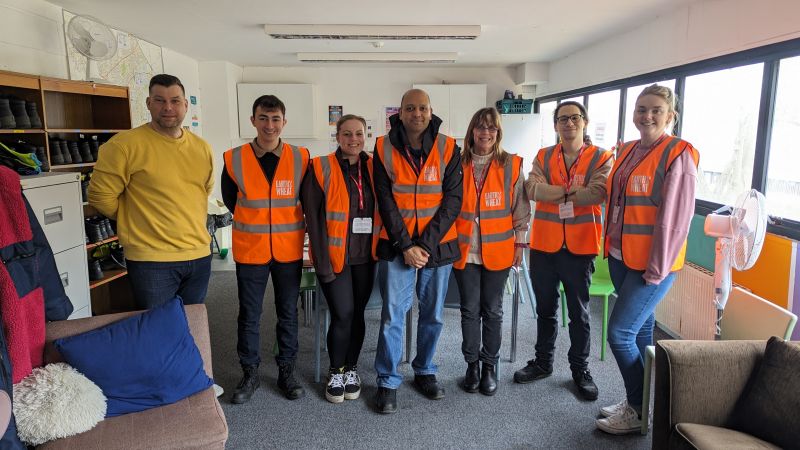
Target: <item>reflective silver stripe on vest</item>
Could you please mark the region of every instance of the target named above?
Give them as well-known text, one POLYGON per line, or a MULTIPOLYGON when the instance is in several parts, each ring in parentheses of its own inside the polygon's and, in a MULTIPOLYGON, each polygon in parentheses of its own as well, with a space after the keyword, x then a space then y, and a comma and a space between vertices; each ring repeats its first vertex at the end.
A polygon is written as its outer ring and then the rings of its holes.
POLYGON ((243 169, 242 152, 243 146, 239 146, 232 150, 232 168, 234 173, 235 181, 238 186, 239 191, 245 196, 247 195, 244 184, 243 169))
POLYGON ((514 237, 514 230, 507 230, 499 233, 487 234, 481 234, 481 242, 484 243, 502 242, 511 238, 514 237))
POLYGON ((653 186, 651 195, 651 199, 656 205, 660 205, 661 201, 661 192, 663 188, 663 183, 666 176, 667 164, 670 154, 673 149, 681 140, 673 137, 669 143, 666 146, 663 152, 655 173, 653 181, 653 186))
POLYGON ((497 210, 489 210, 487 211, 481 210, 480 215, 481 219, 493 219, 507 217, 510 213, 510 208, 504 208, 497 210))
POLYGON ((301 231, 305 229, 305 225, 304 221, 294 223, 286 224, 273 224, 271 227, 273 233, 290 232, 297 231, 301 231))
POLYGON ((652 235, 654 232, 654 227, 655 226, 651 225, 624 224, 623 223, 622 234, 643 235, 652 235))
POLYGON ((463 234, 459 233, 458 236, 458 241, 461 243, 465 243, 470 241, 470 236, 463 234))
POLYGON ((414 193, 421 194, 436 194, 442 192, 442 185, 423 185, 397 184, 393 184, 392 188, 393 192, 403 194, 410 194, 414 193))
POLYGON ((255 209, 262 208, 270 208, 270 203, 269 199, 261 199, 257 200, 244 198, 237 198, 237 206, 242 206, 242 207, 255 209))
POLYGON ((264 234, 288 232, 298 231, 306 229, 304 221, 290 224, 280 224, 276 225, 262 224, 248 224, 235 221, 233 223, 233 228, 239 231, 256 234, 264 234))
POLYGON ((289 144, 289 147, 293 154, 293 174, 294 172, 293 190, 295 199, 299 200, 300 196, 300 185, 302 181, 303 172, 303 162, 302 153, 298 147, 289 144))
POLYGON ((628 196, 625 202, 625 206, 658 206, 658 205, 651 196, 628 196))
POLYGON ((284 198, 280 199, 272 199, 270 203, 270 207, 274 208, 289 207, 293 207, 297 206, 298 202, 298 198, 284 198))
POLYGON ((552 181, 550 177, 550 159, 551 159, 555 149, 559 145, 554 145, 556 146, 551 146, 546 148, 544 156, 543 165, 542 170, 543 168, 543 173, 544 177, 547 181, 548 184, 552 184, 552 181))
POLYGON ((416 210, 418 218, 422 218, 431 217, 437 212, 440 207, 441 206, 436 206, 428 208, 416 210))
POLYGON ((391 182, 394 184, 396 180, 396 176, 393 165, 393 147, 391 143, 388 135, 385 135, 383 141, 383 161, 384 167, 391 182))
POLYGON ((235 220, 232 225, 233 229, 249 233, 260 234, 270 234, 270 226, 267 224, 248 224, 239 222, 235 220))
POLYGON ((416 211, 412 209, 407 209, 399 208, 399 212, 401 216, 401 217, 411 219, 409 218, 414 218, 416 215, 416 211))
POLYGON ((344 246, 343 241, 343 239, 339 237, 330 237, 329 235, 328 239, 328 243, 330 246, 337 247, 342 247, 344 246))
POLYGON ((589 223, 602 223, 602 218, 599 216, 595 217, 593 213, 581 214, 569 219, 560 219, 557 213, 546 212, 537 210, 534 214, 534 219, 557 223, 563 223, 567 225, 575 225, 589 223))
POLYGON ((584 177, 584 181, 583 185, 584 187, 588 185, 592 175, 595 169, 595 165, 596 165, 601 155, 601 151, 598 147, 591 159, 588 166, 587 171, 584 177))
POLYGON ((475 213, 462 210, 460 213, 459 217, 464 220, 471 221, 475 219, 476 215, 475 213))
POLYGON ((326 211, 326 219, 330 221, 346 222, 346 214, 342 212, 328 211, 326 211))
POLYGON ((324 184, 323 188, 326 194, 330 192, 330 187, 331 169, 330 162, 327 156, 324 156, 319 158, 320 163, 323 176, 324 184))
POLYGON ((447 136, 443 134, 438 134, 436 142, 439 156, 439 179, 440 184, 442 183, 446 166, 445 159, 445 149, 447 141, 447 136))

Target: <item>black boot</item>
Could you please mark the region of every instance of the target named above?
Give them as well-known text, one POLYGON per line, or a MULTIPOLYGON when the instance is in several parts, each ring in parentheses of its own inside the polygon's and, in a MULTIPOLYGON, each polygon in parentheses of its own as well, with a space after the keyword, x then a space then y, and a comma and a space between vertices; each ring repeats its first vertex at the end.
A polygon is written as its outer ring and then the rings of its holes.
POLYGON ((236 388, 231 400, 231 403, 236 404, 243 404, 250 400, 253 394, 258 388, 260 383, 258 376, 258 366, 243 366, 243 376, 236 388))
POLYGON ((485 395, 490 396, 495 395, 497 388, 497 376, 496 367, 494 364, 490 364, 483 362, 482 367, 480 381, 480 392, 485 395))
POLYGON ((294 365, 294 361, 289 361, 291 362, 278 363, 279 374, 277 383, 280 390, 287 399, 294 400, 301 398, 304 394, 304 390, 297 381, 293 375, 294 365))
POLYGON ((480 368, 479 361, 469 362, 466 372, 465 377, 463 381, 462 387, 465 391, 469 393, 473 393, 477 392, 479 388, 480 378, 480 368))

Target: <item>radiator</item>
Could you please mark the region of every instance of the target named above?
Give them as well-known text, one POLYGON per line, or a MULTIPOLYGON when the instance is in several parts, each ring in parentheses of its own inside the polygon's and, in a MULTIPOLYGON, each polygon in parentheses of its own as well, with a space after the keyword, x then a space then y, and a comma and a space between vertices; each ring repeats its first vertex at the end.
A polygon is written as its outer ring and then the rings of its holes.
POLYGON ((667 331, 667 332, 683 339, 706 340, 713 340, 715 336, 717 312, 714 302, 713 272, 687 262, 683 269, 678 272, 672 287, 656 308, 655 316, 659 326, 667 331))

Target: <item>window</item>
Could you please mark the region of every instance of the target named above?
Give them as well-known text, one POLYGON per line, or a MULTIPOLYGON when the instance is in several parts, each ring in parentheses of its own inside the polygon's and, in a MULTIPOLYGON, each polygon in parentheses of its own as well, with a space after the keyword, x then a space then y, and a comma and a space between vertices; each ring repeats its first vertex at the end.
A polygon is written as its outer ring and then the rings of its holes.
POLYGON ((752 180, 758 117, 762 83, 763 64, 760 63, 686 77, 683 110, 681 137, 693 144, 700 154, 700 167, 696 195, 700 199, 728 205, 733 204, 741 193, 751 187, 752 180))
POLYGON ((557 140, 556 134, 554 130, 552 117, 556 107, 556 102, 554 101, 545 103, 541 103, 539 109, 541 120, 541 129, 542 147, 548 147, 556 144, 557 140))
POLYGON ((797 148, 797 140, 800 135, 800 105, 798 101, 800 97, 800 57, 794 57, 780 60, 775 106, 765 193, 768 214, 800 221, 800 157, 797 148))
MULTIPOLYGON (((644 84, 627 88, 626 93, 626 107, 623 138, 625 142, 641 138, 638 130, 633 124, 633 114, 636 101, 640 93, 647 87, 655 83, 650 83, 644 84)), ((668 87, 674 92, 675 86, 675 79, 656 82, 655 84, 668 87)))
POLYGON ((586 132, 591 137, 593 144, 605 149, 610 149, 616 144, 619 118, 620 98, 620 90, 616 90, 590 95, 588 102, 588 114, 590 118, 586 132))

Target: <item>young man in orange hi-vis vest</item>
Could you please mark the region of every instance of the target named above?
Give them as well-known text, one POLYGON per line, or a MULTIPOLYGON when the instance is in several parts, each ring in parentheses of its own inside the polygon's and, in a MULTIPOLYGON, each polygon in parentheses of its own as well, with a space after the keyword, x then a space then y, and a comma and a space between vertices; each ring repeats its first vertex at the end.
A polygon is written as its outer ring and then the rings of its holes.
POLYGON ((278 347, 278 387, 286 398, 294 400, 303 396, 304 391, 294 376, 294 365, 298 347, 298 330, 297 305, 302 267, 305 226, 300 200, 300 186, 308 167, 309 153, 306 148, 293 146, 280 140, 281 132, 286 123, 284 104, 274 95, 263 95, 254 101, 251 121, 258 134, 252 142, 226 151, 224 155, 225 168, 222 172, 221 189, 224 203, 233 214, 232 238, 233 246, 232 251, 236 266, 239 306, 237 351, 244 374, 231 399, 234 404, 246 403, 259 386, 258 367, 260 362, 259 349, 260 320, 264 295, 270 274, 273 281, 277 320, 276 331, 278 347))
POLYGON ((558 324, 557 313, 560 297, 559 284, 563 285, 567 302, 571 346, 568 355, 573 380, 580 396, 588 400, 597 400, 598 390, 588 369, 588 357, 590 349, 589 292, 595 257, 599 254, 602 231, 602 215, 601 206, 606 196, 606 180, 613 164, 613 154, 584 142, 584 131, 589 119, 585 107, 580 103, 568 101, 560 104, 554 112, 554 127, 560 138, 560 144, 540 150, 534 162, 526 187, 529 198, 536 202, 531 231, 530 275, 536 300, 537 324, 537 340, 535 348, 535 359, 529 361, 525 367, 515 372, 514 381, 518 383, 528 383, 551 375, 558 324))
POLYGON ((430 399, 444 398, 444 391, 436 380, 437 367, 432 361, 443 325, 442 311, 453 263, 461 257, 454 223, 460 211, 462 200, 462 175, 460 151, 453 138, 438 133, 442 120, 433 115, 429 96, 423 90, 411 89, 402 96, 400 113, 389 117, 391 128, 388 134, 377 139, 374 155, 374 183, 382 225, 377 246, 379 288, 383 299, 382 318, 375 364, 378 388, 375 405, 380 413, 392 413, 397 411, 396 391, 403 380, 397 369, 403 355, 403 337, 406 314, 411 308, 415 292, 419 302, 416 356, 412 362, 415 386, 430 399))

